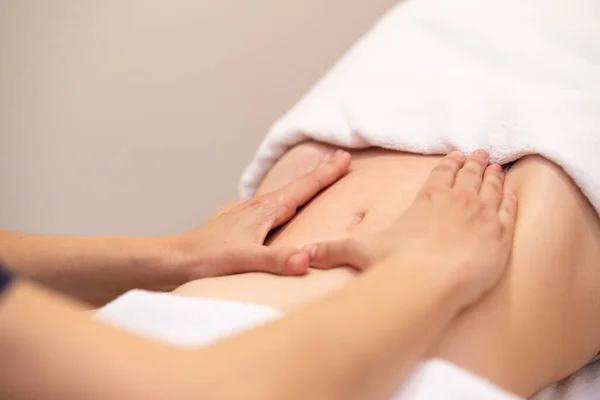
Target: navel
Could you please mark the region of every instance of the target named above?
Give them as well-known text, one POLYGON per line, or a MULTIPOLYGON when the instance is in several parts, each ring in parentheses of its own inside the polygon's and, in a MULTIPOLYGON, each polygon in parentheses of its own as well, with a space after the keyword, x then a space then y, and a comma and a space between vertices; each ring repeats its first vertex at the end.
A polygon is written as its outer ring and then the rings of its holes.
POLYGON ((367 213, 367 210, 360 210, 356 212, 355 212, 352 219, 349 224, 347 230, 352 230, 358 226, 364 219, 367 213))

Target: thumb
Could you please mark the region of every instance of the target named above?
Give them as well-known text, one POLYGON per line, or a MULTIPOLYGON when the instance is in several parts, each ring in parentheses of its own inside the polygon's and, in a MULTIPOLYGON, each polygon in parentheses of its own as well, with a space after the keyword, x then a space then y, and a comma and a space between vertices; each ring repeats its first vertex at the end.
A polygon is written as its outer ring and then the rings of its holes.
POLYGON ((234 273, 253 272, 266 272, 281 275, 303 275, 307 272, 311 258, 307 252, 292 248, 259 246, 258 245, 242 249, 238 249, 230 260, 231 264, 230 266, 234 271, 234 273))
POLYGON ((303 250, 310 254, 310 266, 315 268, 324 269, 328 269, 341 266, 350 266, 360 270, 365 269, 368 265, 368 258, 364 249, 360 242, 352 238, 333 241, 323 242, 307 246, 303 250))

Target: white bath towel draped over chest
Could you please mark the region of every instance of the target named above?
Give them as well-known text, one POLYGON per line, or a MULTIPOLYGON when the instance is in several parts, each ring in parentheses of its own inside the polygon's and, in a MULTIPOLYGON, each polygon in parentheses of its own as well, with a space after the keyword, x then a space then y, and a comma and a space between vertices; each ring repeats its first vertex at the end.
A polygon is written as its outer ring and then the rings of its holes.
POLYGON ((538 153, 561 165, 599 210, 600 203, 600 0, 407 0, 400 3, 386 14, 308 93, 297 105, 272 126, 242 178, 239 191, 244 198, 251 197, 267 172, 286 150, 303 140, 312 139, 350 148, 379 147, 425 154, 444 154, 456 149, 467 153, 479 148, 489 150, 493 161, 504 163, 531 153, 538 153))

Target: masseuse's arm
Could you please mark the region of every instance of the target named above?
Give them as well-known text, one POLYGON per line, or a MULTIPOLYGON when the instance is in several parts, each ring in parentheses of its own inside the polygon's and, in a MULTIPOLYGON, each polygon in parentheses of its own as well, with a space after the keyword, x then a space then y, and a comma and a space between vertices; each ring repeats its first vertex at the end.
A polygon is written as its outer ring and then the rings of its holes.
POLYGON ((443 161, 443 167, 433 172, 424 190, 415 203, 396 224, 395 237, 386 237, 396 248, 358 279, 330 297, 291 314, 279 321, 200 350, 175 350, 156 343, 133 337, 87 318, 69 301, 25 282, 17 282, 0 303, 0 397, 56 399, 244 399, 386 399, 406 374, 425 354, 457 313, 488 290, 502 275, 510 251, 516 211, 515 199, 511 196, 489 196, 487 205, 480 197, 466 194, 469 190, 454 189, 454 176, 462 164, 455 154, 443 161), (401 225, 421 221, 420 230, 402 233, 401 225))
POLYGON ((178 350, 124 333, 86 317, 69 299, 59 297, 36 285, 25 282, 16 282, 0 303, 0 398, 24 398, 68 400, 102 400, 235 399, 288 400, 321 398, 332 399, 382 399, 422 355, 462 305, 459 282, 437 274, 419 277, 407 270, 395 270, 396 265, 382 266, 382 271, 362 280, 337 296, 291 315, 283 320, 216 345, 198 350, 178 350), (390 283, 412 280, 406 287, 390 283))
POLYGON ((101 304, 132 288, 141 288, 153 290, 168 290, 193 279, 252 271, 263 271, 286 275, 296 275, 305 273, 308 267, 308 256, 292 248, 272 248, 263 246, 264 239, 270 230, 288 221, 295 214, 296 209, 307 202, 322 189, 336 181, 347 172, 350 164, 350 154, 340 152, 325 159, 323 163, 311 172, 276 191, 233 206, 213 218, 196 230, 172 237, 94 237, 50 236, 5 232, 0 232, 0 257, 17 272, 30 277, 48 286, 93 304, 101 304))

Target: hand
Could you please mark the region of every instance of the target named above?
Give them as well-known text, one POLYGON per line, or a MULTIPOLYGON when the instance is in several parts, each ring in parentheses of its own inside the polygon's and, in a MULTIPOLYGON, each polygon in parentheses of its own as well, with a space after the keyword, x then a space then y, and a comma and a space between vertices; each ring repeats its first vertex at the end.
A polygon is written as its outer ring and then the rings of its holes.
POLYGON ((208 221, 205 225, 178 238, 188 256, 184 268, 189 279, 220 276, 244 272, 259 271, 285 275, 302 275, 307 271, 310 261, 310 254, 300 249, 276 247, 267 247, 263 245, 266 236, 273 229, 289 221, 295 214, 297 209, 309 201, 322 190, 336 181, 348 172, 351 160, 350 153, 339 150, 333 154, 327 154, 319 166, 311 172, 276 191, 259 196, 245 202, 235 205, 208 221))
POLYGON ((484 150, 477 150, 466 160, 460 152, 449 153, 433 170, 413 203, 406 212, 387 229, 373 235, 357 235, 347 239, 308 246, 307 251, 311 253, 311 266, 318 268, 328 268, 341 265, 348 265, 362 269, 393 257, 395 265, 401 264, 425 267, 433 266, 461 274, 468 283, 469 301, 473 301, 496 284, 508 263, 512 247, 517 210, 516 196, 506 190, 503 194, 504 174, 499 164, 488 165, 489 156, 484 150))

